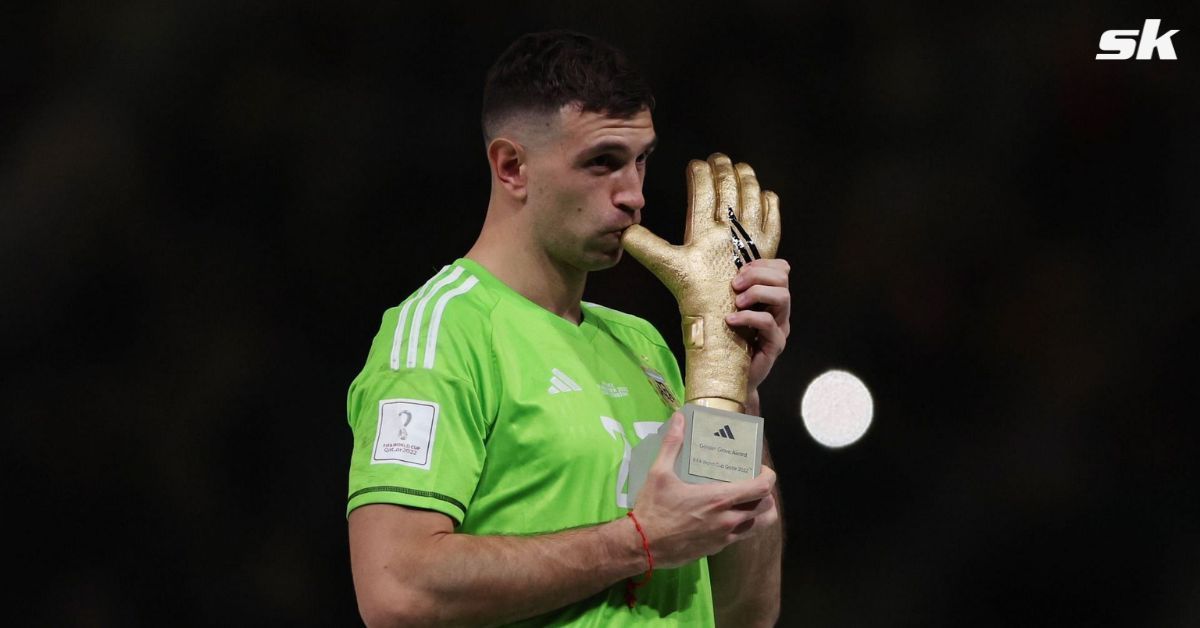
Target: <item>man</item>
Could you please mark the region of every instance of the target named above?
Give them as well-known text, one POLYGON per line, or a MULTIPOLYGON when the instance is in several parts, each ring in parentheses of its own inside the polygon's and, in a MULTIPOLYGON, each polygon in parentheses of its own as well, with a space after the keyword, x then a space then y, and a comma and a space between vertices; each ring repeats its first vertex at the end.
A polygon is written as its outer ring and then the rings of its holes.
MULTIPOLYGON (((620 260, 622 231, 640 221, 646 161, 656 142, 651 116, 653 97, 619 52, 583 34, 554 32, 522 36, 503 54, 488 74, 482 117, 492 186, 485 222, 475 246, 384 316, 363 370, 349 388, 348 415, 354 434, 348 513, 352 566, 360 610, 367 625, 497 624, 618 626, 660 622, 677 625, 771 625, 778 616, 781 528, 768 455, 760 477, 734 483, 684 484, 670 468, 682 442, 682 421, 667 403, 684 396, 678 365, 658 331, 639 318, 581 301, 588 272, 610 268, 620 260), (662 450, 631 512, 626 492, 630 447, 670 418, 662 450), (671 388, 662 395, 648 376, 671 388)), ((760 260, 744 267, 733 282, 741 310, 727 319, 730 325, 756 331, 746 412, 759 413, 757 389, 784 345, 790 308, 786 261, 760 260)))

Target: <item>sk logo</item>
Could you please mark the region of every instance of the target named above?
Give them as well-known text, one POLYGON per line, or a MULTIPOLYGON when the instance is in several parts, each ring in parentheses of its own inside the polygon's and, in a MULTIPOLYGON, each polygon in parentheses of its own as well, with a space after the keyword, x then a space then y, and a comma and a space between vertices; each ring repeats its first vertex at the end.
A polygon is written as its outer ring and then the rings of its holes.
POLYGON ((1161 60, 1178 60, 1170 37, 1181 31, 1176 29, 1159 36, 1160 19, 1146 19, 1141 30, 1109 30, 1102 33, 1099 44, 1100 52, 1094 57, 1098 60, 1126 60, 1133 57, 1136 51, 1136 60, 1152 60, 1156 51, 1161 60))

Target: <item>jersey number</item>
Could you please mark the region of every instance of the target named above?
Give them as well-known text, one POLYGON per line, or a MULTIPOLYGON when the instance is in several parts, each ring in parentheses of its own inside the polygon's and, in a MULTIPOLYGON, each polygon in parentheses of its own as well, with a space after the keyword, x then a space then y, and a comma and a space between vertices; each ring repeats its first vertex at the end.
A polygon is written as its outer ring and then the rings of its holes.
MULTIPOLYGON (((616 503, 619 508, 630 508, 628 494, 628 477, 632 448, 622 424, 611 417, 601 416, 600 420, 605 430, 615 439, 619 437, 623 443, 624 449, 615 489, 616 503)), ((634 422, 634 428, 639 441, 648 435, 656 432, 663 423, 662 421, 645 421, 641 422, 634 422)))

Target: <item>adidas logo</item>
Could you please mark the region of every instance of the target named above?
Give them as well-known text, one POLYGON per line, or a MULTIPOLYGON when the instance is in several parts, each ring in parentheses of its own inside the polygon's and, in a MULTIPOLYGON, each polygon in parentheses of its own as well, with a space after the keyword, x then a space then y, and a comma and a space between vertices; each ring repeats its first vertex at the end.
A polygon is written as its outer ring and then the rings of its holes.
POLYGON ((548 393, 552 395, 565 392, 582 391, 582 388, 572 379, 560 370, 554 367, 550 381, 551 385, 548 389, 548 393))
POLYGON ((732 431, 728 425, 726 425, 720 430, 714 432, 714 436, 716 436, 731 439, 735 439, 732 431))

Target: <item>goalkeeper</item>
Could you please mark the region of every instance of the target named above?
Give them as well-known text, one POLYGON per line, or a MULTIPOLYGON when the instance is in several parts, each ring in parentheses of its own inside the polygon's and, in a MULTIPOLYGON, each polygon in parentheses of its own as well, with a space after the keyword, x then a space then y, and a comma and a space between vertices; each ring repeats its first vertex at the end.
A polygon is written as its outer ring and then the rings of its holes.
MULTIPOLYGON (((647 159, 656 146, 650 90, 618 50, 582 34, 558 31, 523 35, 504 52, 486 76, 482 119, 492 183, 488 209, 478 240, 464 256, 447 265, 399 305, 386 311, 363 368, 349 388, 347 410, 354 437, 347 508, 352 569, 360 613, 368 625, 772 625, 779 610, 782 525, 769 455, 758 478, 733 483, 685 484, 671 470, 682 441, 682 418, 675 410, 684 393, 679 365, 657 329, 639 318, 581 300, 588 273, 613 267, 622 256, 622 236, 641 219, 647 159), (666 422, 662 451, 634 505, 627 495, 630 448, 666 422)), ((764 258, 742 266, 732 281, 737 310, 724 322, 753 340, 744 411, 759 415, 758 389, 785 345, 791 301, 786 261, 764 258)), ((759 194, 752 171, 717 154, 690 167, 690 187, 759 194)), ((435 208, 436 195, 415 202, 435 208)))

